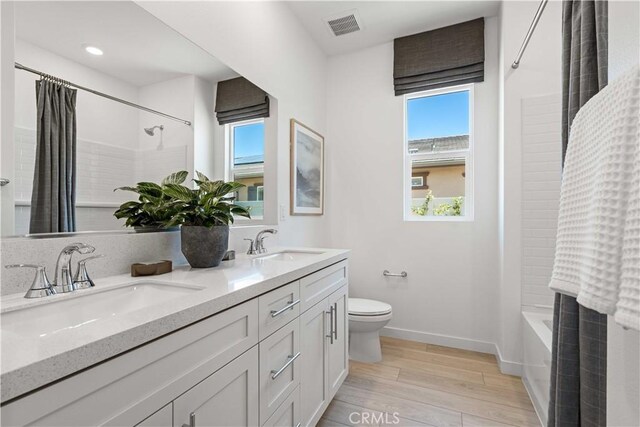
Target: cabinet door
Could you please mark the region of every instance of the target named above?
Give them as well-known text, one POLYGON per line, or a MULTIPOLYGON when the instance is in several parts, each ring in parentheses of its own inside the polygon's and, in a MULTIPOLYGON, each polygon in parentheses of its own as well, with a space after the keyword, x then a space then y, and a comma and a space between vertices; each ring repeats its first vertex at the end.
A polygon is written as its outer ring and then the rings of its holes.
POLYGON ((301 355, 299 337, 299 319, 295 319, 260 343, 259 347, 260 367, 260 422, 264 423, 300 383, 300 372, 299 359, 301 355))
POLYGON ((329 400, 328 396, 327 351, 328 340, 327 336, 328 332, 327 322, 329 317, 325 312, 329 309, 326 298, 312 307, 300 316, 301 340, 301 354, 300 358, 301 374, 301 417, 303 426, 314 426, 320 418, 329 400))
POLYGON ((328 351, 328 371, 329 399, 333 398, 346 377, 348 373, 348 318, 347 314, 348 304, 347 286, 345 286, 329 296, 328 300, 330 309, 330 314, 334 316, 332 324, 333 328, 333 341, 329 340, 328 351))
POLYGON ((173 412, 172 403, 169 403, 159 410, 136 425, 135 427, 173 427, 173 412))
POLYGON ((258 425, 258 413, 259 409, 258 394, 258 348, 255 346, 174 400, 174 425, 179 426, 254 426, 258 425))

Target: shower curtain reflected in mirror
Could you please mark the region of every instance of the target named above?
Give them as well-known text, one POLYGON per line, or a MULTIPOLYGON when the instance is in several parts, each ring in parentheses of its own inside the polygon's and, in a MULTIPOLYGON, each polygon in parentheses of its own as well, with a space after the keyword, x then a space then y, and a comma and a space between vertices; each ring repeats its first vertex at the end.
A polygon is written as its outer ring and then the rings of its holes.
POLYGON ((75 200, 76 196, 76 105, 77 91, 59 82, 45 78, 36 82, 37 117, 36 155, 30 217, 30 233, 76 232, 75 200))

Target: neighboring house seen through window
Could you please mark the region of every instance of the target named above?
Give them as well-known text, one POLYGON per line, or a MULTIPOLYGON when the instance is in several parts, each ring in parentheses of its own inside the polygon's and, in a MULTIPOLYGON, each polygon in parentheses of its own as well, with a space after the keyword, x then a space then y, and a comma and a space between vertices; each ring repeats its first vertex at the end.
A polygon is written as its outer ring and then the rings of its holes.
POLYGON ((246 185, 236 193, 236 203, 250 209, 251 219, 262 219, 264 214, 264 119, 257 119, 248 121, 238 122, 226 125, 228 161, 228 180, 236 181, 246 185))
POLYGON ((472 220, 473 212, 473 85, 464 85, 451 88, 440 89, 405 95, 405 189, 404 220, 472 220))

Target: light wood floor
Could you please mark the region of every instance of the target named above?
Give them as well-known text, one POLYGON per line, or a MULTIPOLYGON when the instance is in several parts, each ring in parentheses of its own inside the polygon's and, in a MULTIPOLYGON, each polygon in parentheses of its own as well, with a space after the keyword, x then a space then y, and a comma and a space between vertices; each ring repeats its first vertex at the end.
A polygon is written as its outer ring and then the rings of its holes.
POLYGON ((520 378, 500 373, 495 356, 486 354, 385 337, 381 337, 383 358, 380 363, 369 364, 350 361, 350 374, 319 422, 318 427, 339 427, 355 425, 406 426, 461 426, 465 427, 514 426, 539 427, 540 423, 520 378), (370 417, 357 424, 353 424, 363 418, 361 414, 370 417), (353 411, 358 414, 348 419, 353 411))

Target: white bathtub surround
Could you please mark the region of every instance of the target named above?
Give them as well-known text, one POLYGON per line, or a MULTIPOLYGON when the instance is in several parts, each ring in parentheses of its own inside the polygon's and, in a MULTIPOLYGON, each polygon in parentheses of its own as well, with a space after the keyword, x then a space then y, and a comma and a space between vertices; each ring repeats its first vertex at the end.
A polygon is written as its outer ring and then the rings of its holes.
MULTIPOLYGON (((41 336, 21 332, 20 325, 3 326, 1 379, 2 383, 1 398, 3 402, 95 364, 276 288, 319 269, 326 267, 346 258, 348 254, 347 250, 306 248, 298 250, 322 252, 293 261, 261 261, 245 255, 238 255, 235 261, 224 262, 220 267, 209 269, 192 269, 184 265, 165 275, 132 279, 128 274, 102 278, 96 281, 96 288, 34 300, 26 300, 21 293, 4 297, 2 303, 2 314, 28 306, 75 300, 81 306, 83 299, 90 295, 129 285, 136 282, 152 282, 201 289, 150 307, 97 320, 78 328, 70 328, 41 336), (8 326, 16 330, 5 330, 8 326)), ((282 248, 273 252, 286 250, 282 248)))
POLYGON ((637 66, 607 86, 582 107, 573 121, 563 174, 555 264, 550 285, 551 289, 576 297, 581 305, 606 314, 615 314, 615 320, 623 326, 640 330, 640 184, 640 70, 637 66))
POLYGON ((552 330, 553 314, 547 310, 538 312, 522 312, 524 321, 523 330, 523 339, 524 351, 522 379, 542 425, 546 427, 548 411, 552 349, 552 330))
POLYGON ((552 306, 554 301, 554 292, 548 287, 552 272, 555 250, 562 169, 561 162, 561 97, 559 93, 551 95, 540 95, 523 98, 521 104, 522 138, 522 170, 521 174, 522 184, 521 192, 522 202, 521 214, 522 218, 521 290, 522 288, 521 303, 528 310, 539 305, 552 306))

